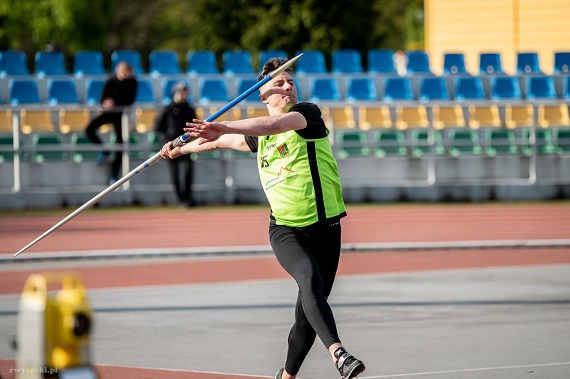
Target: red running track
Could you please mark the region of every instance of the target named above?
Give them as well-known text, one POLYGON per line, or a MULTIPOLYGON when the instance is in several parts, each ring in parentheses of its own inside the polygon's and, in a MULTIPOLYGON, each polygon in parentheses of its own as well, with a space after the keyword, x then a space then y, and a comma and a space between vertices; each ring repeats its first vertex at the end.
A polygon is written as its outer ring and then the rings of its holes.
MULTIPOLYGON (((427 205, 353 206, 348 209, 349 216, 343 221, 344 243, 511 240, 570 239, 570 203, 556 204, 427 205)), ((43 251, 61 251, 219 246, 267 245, 267 208, 199 208, 188 211, 168 210, 91 211, 81 215, 23 254, 39 254, 43 251)), ((88 288, 113 288, 118 287, 181 284, 286 278, 286 274, 271 255, 246 257, 216 257, 160 262, 140 261, 118 264, 111 261, 98 262, 97 266, 84 266, 78 263, 77 267, 65 269, 79 272, 88 288)), ((505 249, 480 249, 367 253, 347 253, 342 255, 339 275, 347 275, 421 271, 425 270, 537 265, 570 263, 570 248, 549 248, 505 249)), ((64 213, 55 216, 5 215, 0 217, 0 254, 13 254, 68 214, 64 213)), ((226 374, 174 371, 108 366, 101 366, 97 369, 102 378, 143 379, 150 378, 177 379, 254 379, 249 377, 226 374)), ((32 270, 21 269, 2 272, 0 283, 0 294, 18 294, 32 270)), ((14 360, 0 360, 0 375, 10 379, 9 369, 14 367, 14 360)))
MULTIPOLYGON (((226 208, 194 208, 190 210, 159 210, 153 209, 131 210, 87 210, 39 242, 23 254, 32 254, 40 252, 118 249, 167 248, 221 246, 267 245, 268 207, 230 207, 226 208)), ((348 206, 348 216, 343 221, 343 243, 349 243, 499 240, 570 239, 570 202, 534 204, 398 205, 348 206)), ((68 215, 70 212, 45 215, 0 215, 0 254, 14 254, 68 215)))

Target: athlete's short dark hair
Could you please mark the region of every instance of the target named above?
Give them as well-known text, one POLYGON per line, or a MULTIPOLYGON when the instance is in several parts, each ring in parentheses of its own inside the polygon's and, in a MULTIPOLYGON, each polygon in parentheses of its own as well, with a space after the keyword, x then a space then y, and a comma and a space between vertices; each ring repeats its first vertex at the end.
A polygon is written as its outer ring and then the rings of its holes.
MULTIPOLYGON (((279 57, 275 57, 267 60, 264 65, 261 73, 258 79, 259 82, 269 74, 287 62, 288 62, 288 59, 279 57)), ((291 67, 284 70, 284 71, 289 73, 290 75, 292 72, 291 67)))

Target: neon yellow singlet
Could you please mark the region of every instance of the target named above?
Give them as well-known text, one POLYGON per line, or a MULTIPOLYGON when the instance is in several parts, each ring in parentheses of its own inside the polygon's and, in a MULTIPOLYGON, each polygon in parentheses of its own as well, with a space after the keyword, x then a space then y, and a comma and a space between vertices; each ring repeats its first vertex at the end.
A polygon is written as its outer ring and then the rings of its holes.
POLYGON ((336 162, 332 154, 330 143, 327 137, 316 139, 304 139, 295 131, 289 131, 281 134, 258 138, 258 160, 260 179, 266 195, 271 206, 272 214, 277 225, 285 225, 295 227, 307 226, 327 219, 345 216, 345 207, 342 197, 342 190, 336 162))

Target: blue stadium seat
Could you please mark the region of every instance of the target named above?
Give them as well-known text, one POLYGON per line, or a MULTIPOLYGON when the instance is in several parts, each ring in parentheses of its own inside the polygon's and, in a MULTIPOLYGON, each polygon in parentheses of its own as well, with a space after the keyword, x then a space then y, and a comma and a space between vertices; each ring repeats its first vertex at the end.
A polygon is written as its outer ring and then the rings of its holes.
POLYGON ((135 103, 153 103, 156 101, 153 92, 152 88, 152 84, 150 80, 142 79, 137 79, 137 89, 135 99, 135 103))
POLYGON ((325 61, 324 53, 320 50, 310 49, 304 50, 299 50, 295 53, 295 57, 303 52, 303 56, 296 62, 295 67, 295 72, 298 74, 305 74, 324 73, 328 73, 325 61))
POLYGON ((570 76, 566 76, 564 79, 563 84, 563 88, 562 97, 565 99, 570 99, 570 76))
POLYGON ((444 70, 444 74, 449 74, 453 75, 458 74, 467 74, 464 58, 464 53, 445 53, 443 56, 444 61, 443 65, 444 70))
POLYGON ((263 50, 260 52, 258 57, 259 61, 258 60, 259 71, 261 71, 263 67, 263 66, 268 59, 275 57, 288 58, 286 51, 279 49, 274 49, 272 50, 263 50))
POLYGON ((86 105, 98 105, 101 101, 101 97, 104 85, 104 81, 95 79, 88 79, 86 82, 86 105))
MULTIPOLYGON (((186 83, 187 88, 191 89, 190 88, 190 84, 188 80, 172 79, 166 79, 161 81, 162 95, 163 93, 162 99, 162 103, 165 105, 169 104, 172 100, 172 92, 173 86, 182 81, 186 83)), ((189 104, 193 102, 193 98, 190 95, 190 90, 189 91, 188 100, 189 104)))
POLYGON ((414 100, 411 82, 409 78, 401 77, 403 78, 397 77, 399 78, 387 78, 385 84, 384 97, 383 97, 385 101, 402 100, 414 100))
POLYGON ((111 57, 112 71, 114 74, 116 65, 120 62, 123 61, 133 67, 134 73, 136 75, 140 74, 144 74, 145 72, 142 66, 142 62, 140 53, 135 50, 117 50, 112 53, 111 57))
POLYGON ((375 83, 372 78, 349 78, 347 81, 347 94, 346 99, 349 101, 378 101, 378 96, 375 83))
POLYGON ((34 80, 27 80, 13 79, 9 81, 10 105, 15 106, 21 104, 40 104, 41 102, 39 95, 37 84, 34 80))
POLYGON ((429 58, 428 54, 424 51, 420 50, 411 51, 407 52, 408 64, 408 72, 411 74, 431 74, 431 70, 429 62, 429 58))
POLYGON ((103 75, 107 74, 104 67, 102 53, 99 51, 78 51, 74 56, 74 76, 79 77, 94 75, 103 75))
POLYGON ((545 99, 555 99, 557 98, 554 81, 553 77, 547 76, 540 76, 538 77, 528 77, 526 86, 527 92, 527 96, 526 96, 528 100, 545 99))
POLYGON ((570 72, 570 52, 555 52, 554 55, 554 74, 559 74, 561 73, 566 74, 570 72))
MULTIPOLYGON (((236 81, 237 90, 237 94, 239 95, 243 93, 257 83, 257 79, 251 79, 241 78, 236 81)), ((259 95, 260 94, 258 90, 256 90, 249 96, 242 101, 247 102, 261 102, 259 95)))
POLYGON ((534 52, 530 52, 526 53, 517 53, 517 74, 525 74, 538 73, 542 73, 541 69, 539 64, 538 53, 534 52))
POLYGON ((298 102, 303 101, 301 91, 302 93, 302 90, 299 82, 295 79, 294 78, 294 83, 297 90, 298 102))
POLYGON ((225 80, 221 79, 203 79, 199 81, 199 101, 203 103, 214 102, 225 102, 229 101, 227 86, 225 80))
POLYGON ((175 51, 161 51, 155 50, 150 53, 149 58, 149 71, 150 75, 154 76, 165 75, 173 75, 181 73, 178 56, 175 51))
POLYGON ((27 61, 25 53, 23 51, 15 50, 7 50, 3 51, 0 51, 0 77, 10 76, 15 75, 29 75, 30 73, 27 66, 27 61))
POLYGON ((479 70, 480 74, 500 74, 504 73, 502 67, 502 65, 500 53, 480 53, 479 58, 479 70))
POLYGON ((58 51, 50 52, 42 51, 38 51, 35 55, 35 72, 36 76, 40 77, 58 75, 68 75, 68 71, 65 66, 64 58, 63 53, 58 51))
POLYGON ((481 78, 479 77, 458 77, 455 82, 455 94, 454 98, 459 101, 468 100, 482 100, 486 99, 481 78))
POLYGON ((214 52, 209 50, 199 50, 188 52, 186 57, 187 63, 187 73, 191 75, 210 74, 218 74, 219 70, 217 64, 216 56, 214 52))
POLYGON ((65 104, 79 104, 79 100, 76 89, 75 81, 67 79, 60 80, 56 80, 50 79, 47 84, 48 90, 48 101, 50 105, 65 104))
POLYGON ((419 100, 423 101, 438 100, 449 100, 450 98, 446 80, 441 77, 429 77, 427 78, 422 78, 420 81, 420 89, 419 100))
POLYGON ((309 86, 310 86, 310 101, 340 101, 341 99, 340 91, 338 81, 334 78, 311 78, 309 86))
POLYGON ((363 72, 363 69, 361 55, 359 51, 354 49, 340 49, 332 52, 331 59, 332 57, 332 67, 331 71, 334 73, 359 73, 363 72))
POLYGON ((517 77, 509 76, 504 76, 500 77, 495 77, 491 82, 491 100, 497 100, 514 99, 516 100, 521 99, 521 94, 520 85, 517 77))
POLYGON ((250 52, 245 50, 235 50, 237 51, 227 50, 222 55, 223 71, 225 75, 248 74, 253 74, 252 56, 250 52))
POLYGON ((389 49, 372 49, 368 51, 368 64, 367 71, 371 73, 386 74, 395 74, 396 72, 393 59, 394 51, 389 49))

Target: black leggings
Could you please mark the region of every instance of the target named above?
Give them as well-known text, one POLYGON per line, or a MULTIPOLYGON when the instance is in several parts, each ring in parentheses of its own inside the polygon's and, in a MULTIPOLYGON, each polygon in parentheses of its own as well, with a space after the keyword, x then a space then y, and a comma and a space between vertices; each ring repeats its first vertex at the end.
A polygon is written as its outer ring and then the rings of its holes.
MULTIPOLYGON (((97 134, 98 129, 102 126, 109 123, 114 126, 116 137, 116 144, 123 144, 121 121, 122 114, 115 112, 103 112, 103 113, 91 120, 85 131, 87 136, 92 143, 102 144, 102 141, 97 134)), ((114 152, 114 158, 111 165, 111 176, 116 179, 118 179, 122 163, 122 151, 119 150, 114 152)))
POLYGON ((168 160, 169 165, 171 172, 172 181, 179 201, 182 203, 186 203, 190 206, 193 202, 192 193, 193 169, 193 162, 189 155, 183 155, 176 158, 168 160))
POLYGON ((271 225, 269 229, 270 241, 276 257, 280 264, 295 280, 299 288, 295 312, 295 322, 289 334, 287 358, 285 368, 288 373, 293 375, 297 374, 317 335, 321 340, 327 349, 333 344, 340 342, 333 314, 327 300, 332 288, 339 262, 341 243, 341 229, 340 222, 336 221, 330 225, 314 226, 300 229, 284 226, 271 225))

